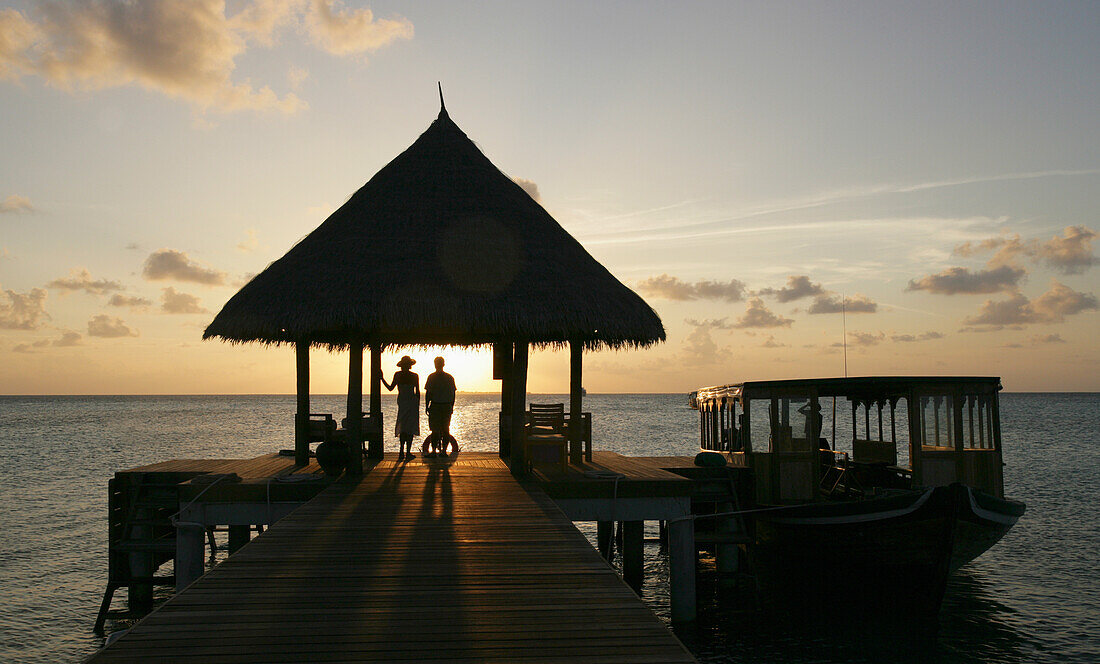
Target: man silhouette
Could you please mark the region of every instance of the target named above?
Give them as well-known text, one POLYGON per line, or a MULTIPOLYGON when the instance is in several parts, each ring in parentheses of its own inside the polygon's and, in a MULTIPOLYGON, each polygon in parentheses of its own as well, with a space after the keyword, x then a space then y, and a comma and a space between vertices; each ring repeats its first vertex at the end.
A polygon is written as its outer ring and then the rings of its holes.
MULTIPOLYGON (((427 377, 424 386, 425 405, 428 417, 433 449, 438 445, 442 453, 446 454, 447 444, 454 439, 450 437, 449 429, 455 401, 456 387, 453 376, 443 371, 445 361, 443 357, 436 357, 434 361, 436 370, 427 377)), ((454 447, 457 451, 457 442, 454 447)))

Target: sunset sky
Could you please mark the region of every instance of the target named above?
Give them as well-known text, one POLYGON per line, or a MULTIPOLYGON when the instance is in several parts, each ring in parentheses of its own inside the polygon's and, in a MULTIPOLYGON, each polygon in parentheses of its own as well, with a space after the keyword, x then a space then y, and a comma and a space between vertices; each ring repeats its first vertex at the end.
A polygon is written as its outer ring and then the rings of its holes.
MULTIPOLYGON (((738 380, 842 375, 847 374, 999 374, 1008 391, 1100 391, 1100 3, 355 2, 350 0, 0 2, 0 394, 290 393, 295 388, 293 351, 201 341, 202 330, 237 289, 316 226, 426 129, 438 112, 437 80, 442 82, 450 116, 502 171, 520 182, 590 253, 659 312, 669 340, 648 350, 587 355, 584 384, 590 392, 677 392, 738 380)), ((441 351, 462 390, 494 391, 489 354, 413 349, 422 375, 441 351)), ((532 358, 530 390, 559 391, 568 387, 568 354, 539 352, 532 358)), ((347 355, 314 351, 313 392, 345 391, 347 355)))

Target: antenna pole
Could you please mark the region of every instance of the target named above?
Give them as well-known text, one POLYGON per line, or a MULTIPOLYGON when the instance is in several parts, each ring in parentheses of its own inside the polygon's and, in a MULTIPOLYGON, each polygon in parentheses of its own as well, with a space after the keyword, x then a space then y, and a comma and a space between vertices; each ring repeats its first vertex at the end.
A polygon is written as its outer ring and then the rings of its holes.
POLYGON ((843 351, 844 373, 844 377, 847 378, 848 374, 846 344, 846 303, 844 293, 841 294, 842 312, 842 339, 843 351))

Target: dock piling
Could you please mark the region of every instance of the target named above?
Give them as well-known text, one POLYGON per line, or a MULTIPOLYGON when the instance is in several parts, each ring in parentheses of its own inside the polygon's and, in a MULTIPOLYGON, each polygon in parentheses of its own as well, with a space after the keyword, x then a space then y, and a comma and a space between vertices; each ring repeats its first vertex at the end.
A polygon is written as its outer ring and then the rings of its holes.
POLYGON ((623 521, 622 526, 622 542, 623 580, 636 592, 640 592, 644 577, 644 521, 623 521))
POLYGON ((611 521, 599 521, 597 524, 597 547, 600 554, 608 563, 612 563, 614 558, 614 536, 613 538, 615 522, 611 521))
POLYGON ((205 526, 199 523, 189 523, 181 520, 178 524, 176 538, 176 559, 175 563, 176 591, 181 591, 197 579, 202 576, 204 569, 204 552, 205 526))
POLYGON ((696 581, 695 577, 696 555, 694 536, 694 521, 688 517, 668 521, 671 618, 673 622, 690 622, 696 619, 696 581))
POLYGON ((230 554, 234 553, 250 541, 251 530, 251 524, 238 525, 230 524, 228 527, 228 545, 230 554))

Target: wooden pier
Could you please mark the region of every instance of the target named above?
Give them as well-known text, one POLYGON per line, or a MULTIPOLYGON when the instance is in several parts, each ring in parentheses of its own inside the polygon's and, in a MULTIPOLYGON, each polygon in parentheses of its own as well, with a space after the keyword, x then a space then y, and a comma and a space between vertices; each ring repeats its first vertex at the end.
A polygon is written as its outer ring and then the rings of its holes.
MULTIPOLYGON (((495 454, 462 453, 456 460, 370 461, 363 477, 334 483, 176 595, 88 661, 95 662, 158 661, 245 662, 333 661, 604 662, 693 662, 693 657, 625 584, 537 484, 517 481, 495 454)), ((616 481, 626 490, 629 480, 616 481)))

